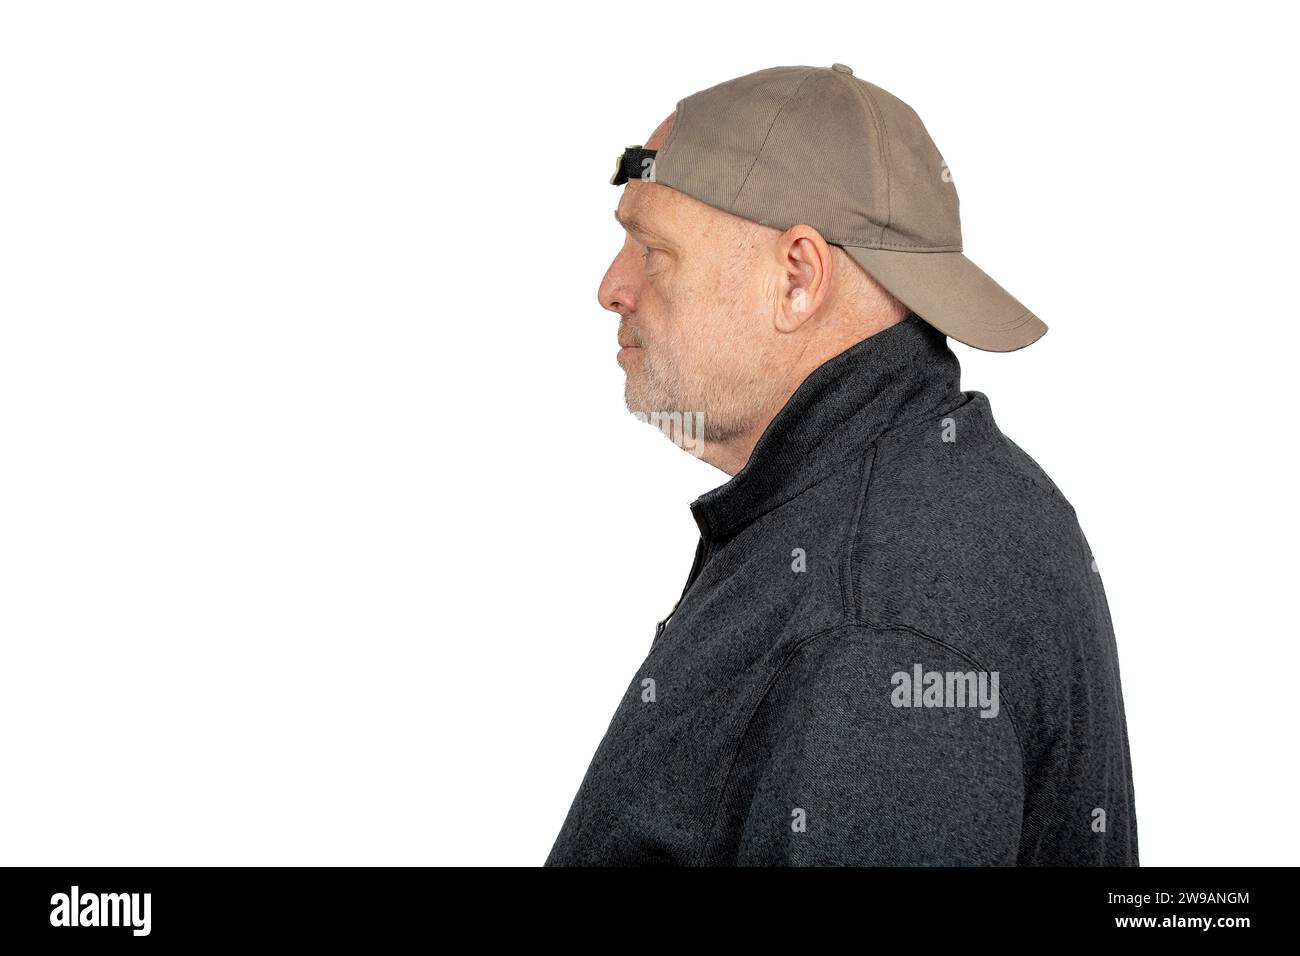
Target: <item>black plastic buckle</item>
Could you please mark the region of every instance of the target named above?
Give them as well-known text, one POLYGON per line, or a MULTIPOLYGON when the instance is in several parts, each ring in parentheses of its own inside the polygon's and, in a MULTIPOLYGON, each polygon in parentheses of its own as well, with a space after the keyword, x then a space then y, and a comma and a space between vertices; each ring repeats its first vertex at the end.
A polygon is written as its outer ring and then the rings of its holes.
POLYGON ((634 145, 626 148, 618 158, 615 172, 610 181, 612 185, 621 185, 632 179, 638 179, 642 181, 654 181, 654 159, 658 150, 644 148, 640 145, 634 145))

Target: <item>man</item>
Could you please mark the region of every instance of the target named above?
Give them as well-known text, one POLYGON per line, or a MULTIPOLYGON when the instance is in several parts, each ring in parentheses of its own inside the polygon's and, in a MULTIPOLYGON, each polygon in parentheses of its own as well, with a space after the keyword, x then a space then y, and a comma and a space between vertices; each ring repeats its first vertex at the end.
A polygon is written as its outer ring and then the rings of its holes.
POLYGON ((990 351, 1020 350, 1042 336, 1047 327, 963 255, 953 179, 917 115, 902 101, 837 65, 764 69, 686 97, 643 146, 625 150, 612 182, 624 185, 616 213, 627 238, 598 289, 601 305, 620 316, 618 338, 629 409, 684 425, 703 413, 702 458, 734 477, 691 504, 701 537, 682 597, 657 632, 587 771, 546 864, 1137 865, 1134 793, 1116 648, 1101 578, 1073 510, 1046 474, 996 427, 985 394, 960 391, 958 362, 944 336, 990 351))

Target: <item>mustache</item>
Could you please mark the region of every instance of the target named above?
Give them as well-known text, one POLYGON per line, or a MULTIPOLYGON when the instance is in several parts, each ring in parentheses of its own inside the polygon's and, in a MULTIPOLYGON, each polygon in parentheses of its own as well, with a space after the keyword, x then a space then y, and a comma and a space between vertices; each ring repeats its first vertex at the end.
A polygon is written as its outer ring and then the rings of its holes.
POLYGON ((621 320, 619 325, 617 334, 618 344, 625 346, 644 347, 644 340, 639 331, 635 329, 632 325, 625 320, 621 320))

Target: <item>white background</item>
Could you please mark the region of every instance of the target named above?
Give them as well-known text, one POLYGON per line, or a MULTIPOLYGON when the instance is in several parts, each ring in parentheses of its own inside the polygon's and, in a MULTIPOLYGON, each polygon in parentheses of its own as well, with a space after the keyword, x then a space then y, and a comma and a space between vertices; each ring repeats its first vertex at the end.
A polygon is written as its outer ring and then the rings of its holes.
POLYGON ((696 537, 688 502, 727 479, 626 414, 612 316, 596 304, 596 286, 621 241, 609 178, 616 153, 645 139, 681 96, 768 65, 846 63, 917 109, 955 174, 968 254, 1050 324, 1048 336, 1026 352, 990 356, 956 344, 966 387, 987 393, 1002 429, 1039 461, 1074 505, 1102 569, 1116 626, 1134 767, 1143 864, 1297 864, 1295 398, 1297 203, 1293 34, 1270 4, 1021 6, 874 3, 522 6, 371 3, 8 3, 0 11, 0 864, 541 864, 617 703, 690 571, 696 537))

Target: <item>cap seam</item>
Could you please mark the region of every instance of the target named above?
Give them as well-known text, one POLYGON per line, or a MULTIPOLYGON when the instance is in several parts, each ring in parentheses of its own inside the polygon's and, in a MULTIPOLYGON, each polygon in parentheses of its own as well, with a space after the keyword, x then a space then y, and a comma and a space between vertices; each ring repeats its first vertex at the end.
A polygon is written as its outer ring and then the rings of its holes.
POLYGON ((888 147, 888 130, 883 117, 870 94, 865 81, 852 84, 859 96, 865 103, 880 136, 879 146, 885 175, 886 205, 887 212, 884 225, 880 227, 879 242, 884 243, 886 231, 892 227, 892 167, 888 147))
MULTIPOLYGON (((1031 311, 1026 310, 1013 319, 1003 323, 993 323, 977 319, 968 319, 968 324, 978 326, 982 329, 997 332, 1012 331, 1028 323, 1037 317, 1031 311)), ((951 336, 951 332, 943 334, 951 336)), ((924 321, 930 322, 929 318, 924 321)))
MULTIPOLYGON (((675 139, 678 130, 681 126, 681 120, 684 113, 684 104, 687 98, 683 98, 676 103, 674 121, 663 144, 660 149, 656 151, 656 166, 659 160, 663 158, 663 154, 668 152, 675 139)), ((656 180, 658 178, 656 169, 656 180)))
POLYGON ((979 324, 987 328, 998 330, 1006 330, 1013 329, 1025 324, 1034 317, 1032 311, 1026 310, 1015 318, 1004 323, 995 323, 979 322, 979 324))
POLYGON ((752 161, 739 187, 730 200, 730 205, 735 206, 739 203, 739 199, 770 138, 771 133, 785 108, 797 95, 804 84, 815 72, 815 68, 809 68, 794 90, 781 105, 776 112, 752 161))
POLYGON ((915 243, 906 243, 895 241, 882 241, 876 244, 865 244, 860 241, 834 239, 826 236, 822 236, 826 241, 833 244, 849 247, 877 250, 913 250, 923 252, 962 252, 961 245, 932 246, 915 243))

